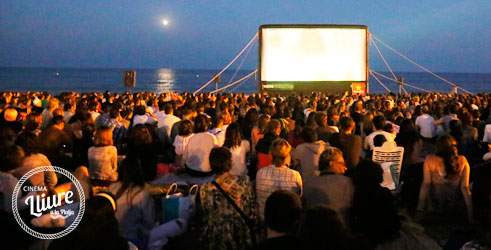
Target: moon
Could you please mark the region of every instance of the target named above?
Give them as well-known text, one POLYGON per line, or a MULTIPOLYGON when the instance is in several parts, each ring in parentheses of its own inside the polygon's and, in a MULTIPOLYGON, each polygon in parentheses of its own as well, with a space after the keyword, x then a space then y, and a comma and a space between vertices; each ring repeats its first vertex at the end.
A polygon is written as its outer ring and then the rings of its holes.
POLYGON ((165 20, 162 20, 162 24, 165 26, 168 26, 169 22, 167 19, 163 19, 165 20))

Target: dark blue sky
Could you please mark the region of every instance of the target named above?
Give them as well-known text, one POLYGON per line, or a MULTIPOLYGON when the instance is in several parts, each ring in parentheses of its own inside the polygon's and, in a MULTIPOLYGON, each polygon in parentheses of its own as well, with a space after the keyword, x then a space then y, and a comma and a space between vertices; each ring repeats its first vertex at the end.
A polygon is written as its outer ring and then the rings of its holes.
MULTIPOLYGON (((219 1, 187 0, 28 0, 0 0, 0 66, 142 68, 221 69, 241 50, 257 31, 260 24, 362 24, 368 26, 370 32, 419 63, 436 72, 491 72, 491 0, 415 0, 411 1, 371 0, 356 1, 352 0, 280 1, 254 0, 219 1), (161 24, 163 19, 169 19, 169 25, 165 27, 161 24)), ((415 67, 384 48, 384 54, 395 71, 416 71, 415 67)), ((374 48, 370 48, 370 68, 377 70, 386 69, 374 48)), ((257 67, 257 42, 242 67, 251 70, 257 67)))

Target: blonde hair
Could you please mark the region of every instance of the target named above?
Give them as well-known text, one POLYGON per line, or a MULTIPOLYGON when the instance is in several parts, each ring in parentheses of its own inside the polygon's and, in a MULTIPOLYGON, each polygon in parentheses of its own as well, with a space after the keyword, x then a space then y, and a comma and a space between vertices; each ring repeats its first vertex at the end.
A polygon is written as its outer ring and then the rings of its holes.
POLYGON ((108 146, 112 146, 113 144, 113 133, 111 128, 107 127, 102 127, 97 129, 95 134, 94 141, 94 145, 97 147, 108 146))
POLYGON ((272 156, 272 162, 276 167, 280 167, 284 165, 286 160, 289 155, 291 150, 291 146, 286 140, 282 139, 278 139, 273 142, 270 149, 270 153, 272 156))

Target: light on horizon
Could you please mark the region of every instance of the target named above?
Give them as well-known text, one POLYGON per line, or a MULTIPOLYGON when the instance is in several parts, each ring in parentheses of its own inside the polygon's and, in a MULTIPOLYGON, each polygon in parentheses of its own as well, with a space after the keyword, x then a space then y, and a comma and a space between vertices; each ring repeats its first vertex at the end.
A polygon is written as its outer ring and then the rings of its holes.
POLYGON ((165 26, 168 26, 169 25, 169 21, 167 19, 163 19, 165 20, 162 20, 162 24, 165 26))

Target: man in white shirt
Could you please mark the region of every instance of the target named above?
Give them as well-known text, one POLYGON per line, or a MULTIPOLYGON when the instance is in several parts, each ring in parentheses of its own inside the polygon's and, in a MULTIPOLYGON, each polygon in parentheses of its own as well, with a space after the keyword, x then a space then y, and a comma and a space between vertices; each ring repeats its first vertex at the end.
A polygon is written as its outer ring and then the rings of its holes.
POLYGON ((134 111, 133 122, 133 127, 139 124, 152 124, 158 121, 158 118, 154 115, 152 114, 150 110, 146 109, 146 107, 144 106, 136 106, 134 111))
POLYGON ((158 118, 158 127, 159 129, 163 128, 167 132, 167 136, 171 137, 170 136, 171 134, 171 130, 173 125, 181 120, 178 116, 174 116, 174 112, 172 104, 168 103, 163 107, 164 114, 162 114, 162 110, 156 114, 155 114, 158 118))
POLYGON ((382 115, 378 115, 373 118, 373 122, 374 132, 371 133, 365 138, 364 147, 365 150, 373 150, 374 148, 374 140, 375 136, 379 135, 383 135, 386 139, 388 141, 394 141, 396 135, 385 131, 383 129, 386 123, 386 118, 382 115))
POLYGON ((429 109, 428 105, 424 104, 422 107, 422 110, 423 114, 417 117, 415 121, 415 125, 419 128, 420 134, 423 138, 424 139, 431 140, 435 135, 435 126, 434 122, 435 122, 434 118, 430 115, 429 114, 429 109))

